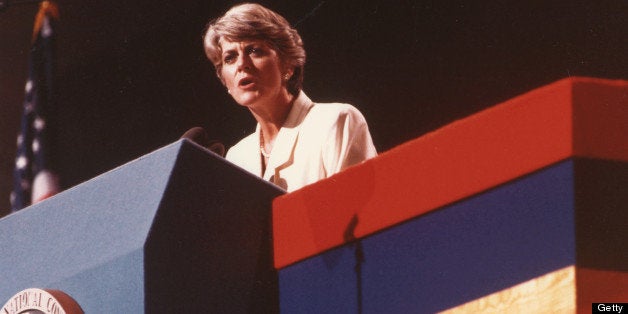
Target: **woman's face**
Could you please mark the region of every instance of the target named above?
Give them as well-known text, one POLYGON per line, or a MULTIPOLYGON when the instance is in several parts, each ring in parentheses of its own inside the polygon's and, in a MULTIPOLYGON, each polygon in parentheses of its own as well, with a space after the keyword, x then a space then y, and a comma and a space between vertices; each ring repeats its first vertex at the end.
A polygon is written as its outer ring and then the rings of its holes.
POLYGON ((259 106, 270 105, 279 99, 282 92, 285 92, 285 86, 282 80, 284 73, 278 53, 262 40, 256 40, 237 42, 232 42, 225 40, 221 40, 222 56, 222 66, 221 73, 224 83, 232 97, 240 104, 246 106, 259 106))

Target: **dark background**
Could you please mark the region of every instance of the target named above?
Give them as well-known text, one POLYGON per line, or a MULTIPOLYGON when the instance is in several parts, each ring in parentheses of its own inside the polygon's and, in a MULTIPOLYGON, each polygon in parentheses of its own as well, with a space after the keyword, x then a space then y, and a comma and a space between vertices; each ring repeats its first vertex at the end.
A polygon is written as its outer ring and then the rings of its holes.
MULTIPOLYGON (((348 102, 359 108, 367 118, 377 149, 382 152, 453 121, 531 90, 569 76, 587 76, 614 79, 628 79, 628 1, 470 1, 263 1, 259 2, 283 15, 296 26, 303 38, 308 56, 303 87, 312 100, 348 102)), ((57 167, 66 189, 172 142, 192 126, 204 126, 214 138, 229 146, 254 129, 254 121, 248 112, 233 102, 215 77, 213 68, 203 55, 201 36, 206 23, 237 2, 199 0, 147 1, 58 0, 61 17, 58 27, 57 64, 59 103, 57 111, 59 128, 55 140, 57 167)), ((15 149, 23 99, 32 26, 37 4, 16 4, 0 13, 0 217, 8 213, 15 149)))

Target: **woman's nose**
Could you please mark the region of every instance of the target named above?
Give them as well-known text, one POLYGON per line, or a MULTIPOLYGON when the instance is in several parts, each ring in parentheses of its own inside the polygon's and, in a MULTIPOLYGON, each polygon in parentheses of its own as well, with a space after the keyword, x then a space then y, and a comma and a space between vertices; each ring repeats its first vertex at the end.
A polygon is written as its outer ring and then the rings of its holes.
POLYGON ((237 66, 238 70, 249 69, 251 65, 251 61, 248 56, 249 55, 243 54, 241 54, 237 59, 237 66))

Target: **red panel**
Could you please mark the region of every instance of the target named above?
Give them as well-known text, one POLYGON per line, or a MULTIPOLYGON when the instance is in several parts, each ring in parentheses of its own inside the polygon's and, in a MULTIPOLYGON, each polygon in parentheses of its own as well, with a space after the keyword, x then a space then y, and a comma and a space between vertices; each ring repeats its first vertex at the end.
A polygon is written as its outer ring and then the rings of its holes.
POLYGON ((576 274, 577 290, 577 313, 591 313, 592 309, 592 303, 625 303, 628 299, 628 272, 599 270, 581 268, 577 268, 576 274))
POLYGON ((275 257, 275 266, 279 268, 342 244, 354 238, 362 237, 485 190, 574 155, 574 147, 591 156, 628 160, 628 151, 614 147, 628 144, 626 126, 616 116, 626 121, 626 97, 628 82, 575 78, 570 78, 543 87, 453 123, 436 131, 399 146, 371 160, 337 175, 276 199, 273 206, 275 257), (591 99, 605 99, 607 114, 598 114, 600 106, 588 106, 591 99), (573 132, 574 120, 583 131, 573 132), (574 133, 583 139, 573 140, 574 133), (579 118, 574 119, 574 107, 579 118), (574 94, 577 98, 573 106, 574 94))
POLYGON ((628 161, 628 81, 602 81, 594 79, 581 79, 574 82, 574 124, 575 128, 574 135, 575 140, 574 147, 576 155, 584 157, 593 157, 616 160, 628 161))

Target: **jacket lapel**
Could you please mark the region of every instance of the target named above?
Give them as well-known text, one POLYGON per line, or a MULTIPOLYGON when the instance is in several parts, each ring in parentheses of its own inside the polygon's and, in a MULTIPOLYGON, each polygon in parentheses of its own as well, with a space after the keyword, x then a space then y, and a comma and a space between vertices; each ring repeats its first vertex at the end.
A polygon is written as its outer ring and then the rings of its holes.
MULTIPOLYGON (((313 105, 312 101, 301 91, 294 103, 292 108, 284 125, 280 130, 275 141, 272 153, 269 160, 266 170, 263 176, 264 180, 270 180, 276 173, 278 171, 291 165, 293 161, 294 148, 296 144, 301 125, 301 123, 313 105)), ((259 139, 259 124, 256 131, 259 139)))
MULTIPOLYGON (((261 125, 257 124, 253 139, 251 140, 250 145, 247 145, 247 155, 252 156, 259 156, 255 162, 251 162, 248 166, 249 171, 255 174, 263 176, 262 169, 262 157, 260 151, 259 138, 260 140, 260 126, 261 125)), ((250 160, 253 161, 255 160, 250 160)))

